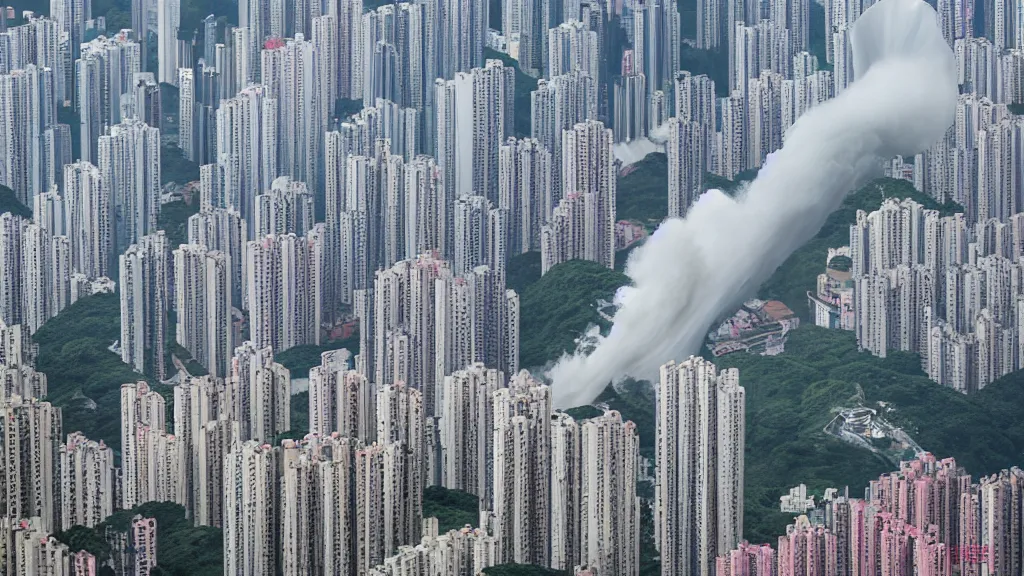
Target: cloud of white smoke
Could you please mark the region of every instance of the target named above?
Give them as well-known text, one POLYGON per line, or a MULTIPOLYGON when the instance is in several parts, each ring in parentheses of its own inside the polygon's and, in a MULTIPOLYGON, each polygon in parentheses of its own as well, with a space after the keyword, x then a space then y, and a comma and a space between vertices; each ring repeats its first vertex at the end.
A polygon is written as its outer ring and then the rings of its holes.
POLYGON ((589 352, 563 357, 546 376, 551 379, 556 406, 564 408, 592 402, 608 383, 629 376, 655 380, 660 364, 697 353, 711 324, 756 293, 757 288, 787 257, 815 234, 848 193, 879 175, 881 161, 896 155, 915 155, 939 139, 954 120, 957 86, 954 55, 939 31, 935 11, 922 0, 883 0, 866 10, 853 27, 850 40, 856 81, 834 99, 807 111, 789 131, 783 147, 773 155, 770 170, 765 170, 735 199, 711 190, 691 208, 685 219, 668 219, 650 239, 633 253, 625 269, 634 284, 616 295, 621 306, 615 314, 612 330, 589 352))
POLYGON ((621 161, 623 168, 638 162, 643 159, 648 155, 652 153, 665 151, 665 144, 669 138, 668 125, 663 124, 651 131, 648 137, 643 138, 626 143, 619 143, 614 145, 613 150, 613 154, 615 158, 621 161))

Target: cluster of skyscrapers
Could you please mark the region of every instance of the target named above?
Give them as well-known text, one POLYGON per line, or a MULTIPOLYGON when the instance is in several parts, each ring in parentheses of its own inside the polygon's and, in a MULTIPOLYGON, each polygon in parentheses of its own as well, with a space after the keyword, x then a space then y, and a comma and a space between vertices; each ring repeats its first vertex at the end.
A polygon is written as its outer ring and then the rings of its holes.
MULTIPOLYGON (((77 431, 63 435, 61 409, 41 399, 48 394, 47 376, 34 370, 36 350, 27 328, 20 325, 8 326, 0 323, 0 436, 4 445, 0 451, 4 464, 0 482, 4 495, 0 502, 0 569, 4 574, 94 575, 97 568, 96 557, 84 551, 74 552, 50 535, 77 525, 95 526, 123 507, 119 499, 123 497, 121 477, 116 471, 113 450, 101 441, 92 441, 77 431)), ((125 545, 115 548, 117 558, 111 558, 112 565, 121 565, 122 573, 145 574, 139 570, 156 565, 155 548, 156 528, 152 521, 136 517, 126 533, 111 533, 111 537, 130 539, 135 543, 134 553, 125 545)))
POLYGON ((927 453, 914 460, 901 463, 900 469, 869 483, 863 499, 840 496, 824 500, 821 522, 810 522, 807 516, 801 516, 779 537, 777 547, 744 543, 717 558, 715 575, 773 576, 787 574, 826 576, 849 574, 915 574, 925 576, 1000 574, 1016 574, 1022 571, 1022 484, 1024 473, 1016 467, 975 481, 950 458, 939 460, 927 453))
MULTIPOLYGON (((84 550, 72 552, 69 547, 44 530, 38 518, 11 523, 6 520, 2 529, 5 533, 8 553, 0 567, 8 573, 19 574, 49 574, 81 576, 94 576, 101 565, 94 555, 84 550)), ((118 574, 149 574, 156 567, 157 549, 157 523, 155 519, 135 515, 130 521, 126 531, 111 531, 106 534, 106 539, 113 551, 108 562, 118 574)))
MULTIPOLYGON (((852 258, 850 272, 831 269, 819 277, 817 292, 810 299, 819 325, 856 331, 860 347, 882 357, 892 350, 918 352, 930 379, 967 394, 1022 366, 1019 327, 1021 214, 1024 207, 1024 119, 1012 113, 1011 104, 1024 102, 1024 27, 1020 7, 998 0, 985 4, 984 35, 975 38, 974 8, 953 2, 937 3, 940 28, 955 52, 961 91, 954 122, 943 139, 913 159, 898 157, 884 164, 886 176, 906 181, 941 204, 954 201, 963 211, 945 217, 912 201, 886 200, 877 212, 860 212, 850 232, 850 245, 830 251, 828 262, 837 256, 852 258)), ((843 31, 866 6, 832 5, 830 15, 843 31)), ((838 90, 842 50, 844 35, 831 36, 838 90)))
POLYGON ((887 199, 876 212, 859 211, 850 233, 850 246, 835 250, 829 257, 848 256, 851 260, 849 272, 830 270, 819 277, 817 294, 810 300, 819 325, 856 331, 859 347, 883 358, 891 351, 910 351, 920 354, 924 370, 934 381, 964 393, 975 392, 991 382, 1022 367, 1024 296, 1021 286, 1024 270, 1019 262, 1024 250, 1024 214, 1014 214, 1004 221, 992 218, 971 225, 963 212, 944 217, 914 201, 887 199))
MULTIPOLYGON (((695 47, 728 53, 727 87, 682 69, 681 16, 674 0, 503 0, 501 39, 489 29, 489 1, 410 0, 364 10, 363 0, 240 0, 237 27, 210 16, 201 23, 201 43, 183 40, 179 0, 132 0, 132 28, 106 34, 87 0, 52 0, 50 14, 11 28, 0 17, 0 179, 34 215, 0 217, 0 574, 94 575, 98 561, 47 536, 76 525, 95 526, 115 512, 158 500, 182 504, 196 525, 223 528, 225 574, 455 575, 511 561, 603 576, 640 573, 639 439, 635 426, 613 410, 581 420, 553 408, 550 389, 519 368, 519 295, 505 286, 508 257, 540 251, 542 274, 563 261, 582 259, 615 266, 616 196, 623 147, 664 146, 668 162, 668 216, 683 216, 703 191, 706 172, 730 178, 760 166, 803 112, 841 92, 853 81, 848 29, 871 1, 824 2, 824 62, 813 55, 810 0, 698 0, 695 47), (82 296, 114 290, 115 271, 121 308, 120 358, 136 371, 173 386, 173 405, 147 380, 121 386, 121 437, 95 440, 62 428, 60 409, 45 401, 50 383, 36 369, 31 334, 82 296), (359 355, 328 351, 309 373, 309 434, 292 440, 292 375, 274 356, 299 345, 319 345, 330 329, 354 316, 359 322, 359 355), (188 218, 186 242, 175 247, 159 226, 162 158, 168 144, 199 166, 198 213, 188 218), (435 519, 423 518, 423 491, 431 485, 463 490, 479 501, 478 524, 440 534, 435 519), (484 56, 486 45, 498 45, 537 81, 526 120, 514 66, 484 56), (178 135, 165 141, 161 83, 178 88, 178 135), (210 374, 195 377, 177 370, 170 335, 210 374), (609 44, 624 34, 632 48, 609 60, 609 44), (76 128, 57 120, 64 107, 78 115, 76 128), (362 109, 338 119, 352 100, 362 109)), ((819 291, 820 318, 856 331, 861 346, 881 356, 894 349, 920 352, 930 377, 966 393, 1024 365, 1024 172, 1024 125, 1007 105, 1024 101, 1024 14, 1012 0, 985 1, 985 35, 975 38, 974 4, 939 0, 938 21, 957 58, 963 94, 948 137, 910 162, 896 157, 886 170, 940 201, 958 201, 965 213, 946 217, 912 202, 889 201, 851 226, 850 278, 826 277, 819 291)), ((1016 469, 974 484, 953 462, 923 458, 872 484, 865 500, 830 500, 822 526, 800 519, 779 540, 778 552, 743 541, 745 394, 736 372, 693 358, 663 366, 657 386, 654 533, 664 575, 885 574, 1021 573, 1021 503, 1016 469)), ((145 574, 158 563, 155 520, 136 517, 113 549, 131 552, 108 560, 118 573, 145 574)))

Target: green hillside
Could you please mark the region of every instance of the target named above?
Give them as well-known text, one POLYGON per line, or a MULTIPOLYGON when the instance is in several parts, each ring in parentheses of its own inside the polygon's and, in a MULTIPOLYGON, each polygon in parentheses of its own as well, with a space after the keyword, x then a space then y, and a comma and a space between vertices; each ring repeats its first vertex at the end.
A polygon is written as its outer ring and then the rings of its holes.
POLYGON ((526 287, 520 295, 520 365, 524 367, 536 367, 558 358, 564 353, 575 349, 575 341, 590 325, 604 323, 594 305, 598 299, 611 299, 618 288, 628 282, 628 277, 590 261, 570 261, 554 267, 536 282, 526 287))
POLYGON ((137 381, 140 377, 107 348, 120 338, 120 298, 114 294, 101 294, 81 299, 44 324, 33 338, 40 345, 36 368, 48 376, 49 395, 47 399, 63 409, 63 425, 65 432, 81 431, 91 439, 104 441, 116 451, 120 445, 120 384, 137 381))
POLYGON ((13 190, 0 184, 0 214, 9 212, 16 216, 27 218, 32 218, 32 211, 18 200, 16 195, 13 190))
POLYGON ((443 534, 451 530, 458 530, 467 525, 476 527, 479 523, 479 500, 477 496, 463 491, 447 489, 440 486, 432 486, 424 489, 423 502, 423 517, 437 517, 439 533, 443 534))
POLYGON ((632 171, 618 179, 616 194, 616 218, 620 220, 636 220, 652 228, 658 226, 668 213, 668 186, 667 159, 664 153, 653 153, 631 167, 632 171))
POLYGON ((107 529, 123 532, 129 529, 132 518, 137 514, 157 521, 156 569, 152 573, 174 576, 219 576, 223 571, 223 534, 221 529, 210 527, 194 527, 191 520, 186 517, 184 507, 168 502, 150 502, 127 511, 119 511, 94 528, 76 526, 67 531, 55 535, 58 540, 66 544, 74 551, 85 550, 96 556, 98 565, 110 558, 112 550, 104 535, 107 529))
POLYGON ((1024 374, 1011 375, 969 398, 926 379, 915 354, 897 353, 884 360, 857 350, 855 336, 850 332, 829 330, 804 325, 790 334, 785 353, 774 358, 734 353, 717 361, 721 367, 738 367, 747 402, 745 534, 751 542, 773 542, 791 518, 778 512, 778 498, 801 482, 820 495, 825 488, 850 486, 851 494, 859 497, 869 480, 894 467, 892 463, 826 435, 821 429, 833 418, 832 407, 856 407, 857 385, 863 388, 866 406, 876 408, 879 401, 889 404, 885 419, 905 429, 921 447, 941 457, 953 456, 973 474, 984 474, 1020 463, 1024 444, 1024 427, 1017 416, 1024 410, 1024 374))
POLYGON ((809 320, 810 314, 806 292, 815 288, 817 276, 823 272, 828 248, 841 246, 849 244, 849 226, 855 222, 857 210, 872 211, 878 209, 884 198, 910 198, 930 209, 938 209, 944 216, 963 210, 957 204, 939 205, 932 199, 916 191, 910 182, 900 180, 881 178, 848 196, 839 209, 830 216, 817 235, 792 255, 786 261, 762 287, 759 294, 760 298, 781 300, 804 320, 809 320))
MULTIPOLYGON (((580 261, 565 263, 554 268, 545 277, 539 277, 536 252, 514 257, 509 265, 508 282, 521 295, 521 365, 525 367, 539 366, 558 358, 564 350, 574 350, 574 342, 590 323, 602 324, 594 306, 597 298, 609 299, 616 289, 629 281, 625 275, 607 270, 595 263, 580 261)), ((832 214, 817 235, 788 259, 761 288, 759 297, 781 300, 805 320, 809 314, 806 292, 814 288, 817 276, 823 271, 828 248, 848 244, 849 225, 855 222, 857 209, 873 210, 879 207, 884 197, 910 198, 948 215, 962 209, 956 205, 940 206, 928 197, 921 195, 906 180, 880 179, 847 197, 839 210, 832 214)), ((655 185, 643 182, 660 181, 664 158, 652 154, 640 164, 641 168, 620 180, 619 199, 632 198, 634 218, 652 222, 664 217, 664 213, 653 210, 655 185), (630 186, 621 186, 628 180, 630 186)), ((708 184, 728 190, 735 189, 736 182, 719 178, 710 180, 708 184)), ((755 175, 742 174, 737 180, 744 180, 755 175)))
MULTIPOLYGON (((736 354, 718 360, 722 367, 738 367, 747 392, 746 535, 753 542, 773 542, 792 518, 778 512, 778 498, 801 481, 820 493, 824 488, 849 486, 856 496, 871 478, 893 467, 891 462, 827 436, 821 429, 832 419, 831 408, 850 405, 860 385, 868 406, 885 401, 892 409, 885 418, 902 427, 924 448, 941 457, 953 456, 975 474, 988 473, 1020 462, 1024 446, 1024 427, 1016 418, 1024 409, 1024 372, 1004 379, 969 398, 930 382, 922 373, 917 356, 897 353, 884 360, 858 351, 853 334, 804 326, 791 334, 785 353, 775 358, 736 354)), ((609 272, 593 263, 572 262, 557 267, 538 281, 523 288, 521 344, 525 366, 536 366, 557 358, 590 323, 602 324, 594 308, 594 301, 612 293, 629 278, 609 272)), ((780 299, 803 316, 807 316, 806 292, 814 287, 817 275, 823 270, 827 248, 848 244, 849 225, 855 221, 857 209, 876 210, 884 197, 912 198, 947 215, 960 209, 957 205, 939 206, 916 192, 908 182, 882 179, 849 196, 838 211, 832 214, 818 235, 790 257, 762 287, 761 296, 780 299)), ((599 399, 637 423, 644 455, 653 456, 655 431, 654 392, 650 383, 629 381, 616 393, 610 389, 599 399)), ((715 187, 730 184, 714 181, 715 187)))
POLYGON ((354 356, 359 354, 359 337, 356 331, 349 338, 330 341, 325 341, 323 345, 305 345, 297 346, 282 352, 275 354, 275 361, 289 369, 292 378, 307 378, 309 373, 310 369, 321 364, 321 357, 324 352, 345 348, 354 356))

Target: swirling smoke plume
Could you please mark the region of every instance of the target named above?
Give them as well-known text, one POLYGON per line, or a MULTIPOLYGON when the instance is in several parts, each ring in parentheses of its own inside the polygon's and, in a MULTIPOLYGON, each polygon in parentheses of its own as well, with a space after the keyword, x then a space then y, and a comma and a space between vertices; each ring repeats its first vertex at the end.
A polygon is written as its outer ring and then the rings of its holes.
POLYGON ((747 300, 784 260, 817 232, 849 191, 859 188, 880 174, 881 162, 896 155, 914 156, 942 137, 954 119, 958 91, 954 54, 941 35, 934 10, 922 0, 882 0, 865 11, 852 28, 850 39, 855 81, 835 98, 808 111, 788 130, 783 147, 772 156, 770 164, 735 200, 716 190, 707 191, 683 219, 667 219, 645 244, 634 251, 625 269, 633 285, 620 291, 612 328, 606 337, 595 334, 586 349, 560 359, 545 375, 551 380, 556 406, 566 408, 592 402, 608 384, 629 376, 653 381, 661 364, 697 353, 711 324, 747 300))

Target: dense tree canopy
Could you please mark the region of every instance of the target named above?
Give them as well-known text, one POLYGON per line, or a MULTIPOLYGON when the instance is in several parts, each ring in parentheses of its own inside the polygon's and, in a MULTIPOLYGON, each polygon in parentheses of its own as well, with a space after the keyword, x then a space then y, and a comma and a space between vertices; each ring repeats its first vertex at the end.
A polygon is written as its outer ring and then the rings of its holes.
POLYGON ((592 324, 599 325, 606 324, 597 312, 596 301, 601 298, 610 300, 618 288, 629 281, 626 276, 590 261, 570 261, 554 267, 538 281, 526 288, 520 295, 520 365, 525 368, 541 366, 567 352, 575 351, 575 342, 592 324))
POLYGON ((130 527, 132 518, 136 515, 155 519, 157 524, 157 564, 163 574, 174 576, 219 576, 223 571, 223 535, 221 529, 210 527, 194 527, 182 506, 168 502, 151 502, 139 506, 131 510, 119 511, 94 528, 77 526, 65 532, 56 534, 57 539, 68 545, 73 551, 86 550, 96 556, 98 563, 106 561, 114 552, 104 537, 105 531, 109 528, 116 531, 127 531, 130 527))
POLYGON ((475 495, 463 491, 446 489, 440 486, 434 486, 424 489, 423 512, 424 517, 437 517, 439 533, 443 534, 450 530, 460 529, 467 525, 474 527, 479 526, 479 498, 475 495))
POLYGON ((103 440, 115 450, 120 448, 120 384, 137 381, 142 376, 132 371, 109 347, 120 338, 120 303, 117 294, 101 294, 80 299, 47 322, 33 337, 39 348, 36 369, 48 375, 49 401, 63 408, 63 425, 65 432, 81 431, 94 440, 103 440))
POLYGON ((32 211, 18 200, 16 195, 13 190, 0 184, 0 214, 9 212, 16 216, 24 218, 32 218, 32 211))

